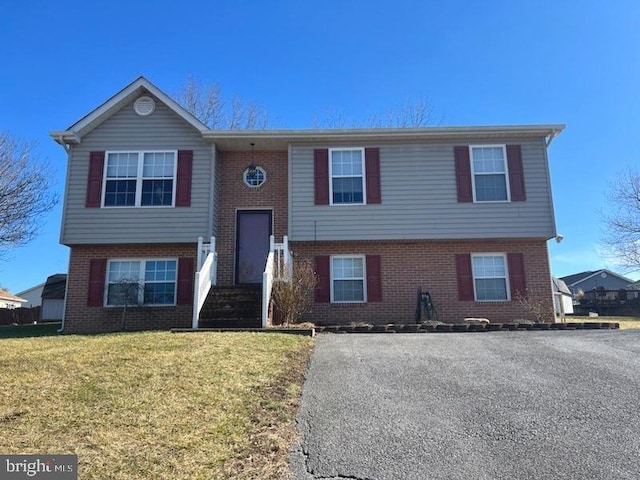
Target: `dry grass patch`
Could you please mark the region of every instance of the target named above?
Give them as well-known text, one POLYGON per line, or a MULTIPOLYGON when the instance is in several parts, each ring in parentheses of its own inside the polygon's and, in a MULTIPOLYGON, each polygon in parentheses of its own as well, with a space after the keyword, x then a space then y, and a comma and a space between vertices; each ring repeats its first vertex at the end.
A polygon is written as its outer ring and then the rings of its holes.
POLYGON ((202 334, 171 334, 166 331, 92 336, 71 336, 0 340, 0 453, 76 453, 79 458, 79 479, 138 479, 161 478, 188 479, 245 478, 282 478, 287 470, 287 452, 295 434, 294 420, 304 373, 312 346, 312 339, 293 335, 228 333, 202 334))
POLYGON ((579 316, 566 316, 566 322, 605 322, 620 323, 620 329, 640 329, 640 317, 618 316, 601 316, 597 317, 579 316))

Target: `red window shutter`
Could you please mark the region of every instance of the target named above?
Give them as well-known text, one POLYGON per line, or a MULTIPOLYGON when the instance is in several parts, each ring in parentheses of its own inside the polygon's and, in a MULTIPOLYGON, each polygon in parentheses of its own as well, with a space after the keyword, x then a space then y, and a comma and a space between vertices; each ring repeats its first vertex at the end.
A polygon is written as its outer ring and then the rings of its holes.
POLYGON ((509 275, 511 294, 511 298, 515 299, 519 296, 526 298, 526 281, 524 267, 524 259, 522 253, 508 253, 507 256, 509 275))
POLYGON ((381 204, 380 166, 380 157, 379 148, 365 148, 365 160, 366 182, 366 188, 367 204, 381 204))
POLYGON ((189 207, 191 203, 192 167, 193 159, 193 150, 178 150, 176 189, 176 196, 175 207, 189 207))
POLYGON ((104 287, 105 287, 107 259, 90 259, 87 306, 92 307, 102 307, 104 303, 104 287))
POLYGON ((90 153, 88 177, 86 197, 86 201, 85 204, 86 208, 99 208, 101 205, 102 189, 103 175, 104 173, 105 151, 95 151, 90 153))
POLYGON ((509 177, 511 197, 511 201, 526 201, 526 195, 522 160, 521 149, 521 145, 507 145, 506 148, 509 177))
POLYGON ((178 259, 177 298, 176 303, 179 305, 190 305, 193 301, 194 279, 195 274, 194 267, 194 259, 191 257, 183 257, 178 259))
POLYGON ((318 281, 315 292, 315 301, 318 303, 330 303, 330 256, 315 256, 315 272, 318 277, 318 281))
POLYGON ((455 254, 458 290, 458 296, 460 301, 474 301, 474 290, 471 260, 470 254, 455 254))
POLYGON ((455 167, 458 202, 473 202, 472 182, 471 173, 469 146, 454 146, 455 167))
POLYGON ((316 149, 314 152, 314 189, 315 205, 329 205, 329 164, 328 166, 329 158, 328 149, 316 149))
POLYGON ((367 302, 378 302, 382 301, 382 291, 381 268, 381 255, 366 255, 366 262, 367 286, 367 302))

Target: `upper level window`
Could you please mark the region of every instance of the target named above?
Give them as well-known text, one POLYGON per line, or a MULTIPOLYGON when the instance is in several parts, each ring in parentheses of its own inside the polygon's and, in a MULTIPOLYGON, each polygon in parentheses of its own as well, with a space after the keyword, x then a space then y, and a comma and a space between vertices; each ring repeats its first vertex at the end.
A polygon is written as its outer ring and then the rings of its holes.
POLYGON ((173 206, 175 194, 176 162, 176 151, 154 151, 152 152, 107 152, 106 159, 103 205, 109 207, 160 206, 173 206))
POLYGON ((353 149, 330 149, 330 192, 331 204, 364 204, 366 196, 365 190, 364 155, 364 149, 360 148, 353 149))
POLYGON ((331 301, 337 303, 356 303, 365 302, 365 278, 364 256, 335 256, 331 258, 331 277, 332 281, 331 288, 331 301))
POLYGON ((476 301, 504 301, 509 300, 508 281, 508 277, 506 263, 506 256, 502 254, 473 254, 471 257, 474 283, 475 297, 476 301))
POLYGON ((174 305, 176 296, 176 283, 177 261, 172 259, 155 259, 151 260, 112 260, 108 262, 107 283, 107 306, 158 305, 174 305))
POLYGON ((498 146, 471 146, 471 163, 473 183, 474 199, 476 202, 509 201, 509 193, 505 148, 502 144, 498 146))

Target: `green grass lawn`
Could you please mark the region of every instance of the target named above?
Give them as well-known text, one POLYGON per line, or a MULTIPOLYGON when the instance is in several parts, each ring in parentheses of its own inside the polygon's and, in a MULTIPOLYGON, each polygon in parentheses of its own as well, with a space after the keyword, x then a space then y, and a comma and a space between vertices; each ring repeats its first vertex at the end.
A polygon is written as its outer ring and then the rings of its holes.
POLYGON ((620 329, 640 329, 640 317, 618 316, 601 316, 597 317, 579 316, 566 316, 566 322, 616 322, 620 324, 620 329))
POLYGON ((294 420, 304 373, 313 343, 312 339, 296 335, 235 333, 174 334, 165 331, 87 336, 47 336, 35 338, 0 339, 0 452, 5 454, 24 453, 76 453, 79 459, 79 479, 216 479, 220 478, 257 479, 283 478, 287 470, 287 453, 295 434, 294 420))

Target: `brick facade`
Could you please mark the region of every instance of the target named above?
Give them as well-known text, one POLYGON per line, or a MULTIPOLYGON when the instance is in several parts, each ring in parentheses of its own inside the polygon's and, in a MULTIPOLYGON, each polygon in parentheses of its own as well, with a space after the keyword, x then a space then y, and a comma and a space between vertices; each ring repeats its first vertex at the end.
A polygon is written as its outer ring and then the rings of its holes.
MULTIPOLYGON (((528 298, 531 303, 539 303, 548 311, 552 312, 553 305, 547 247, 546 240, 500 241, 485 241, 450 241, 320 242, 296 242, 289 245, 296 258, 344 254, 381 255, 382 302, 349 304, 313 303, 313 311, 304 318, 317 324, 348 324, 352 322, 361 322, 374 324, 399 323, 413 323, 415 316, 418 288, 429 291, 438 313, 438 320, 448 323, 460 322, 466 317, 482 317, 494 322, 508 322, 517 319, 535 319, 533 315, 515 299, 507 302, 459 301, 455 260, 455 254, 482 253, 523 253, 528 298)), ((547 321, 554 321, 551 314, 547 321)))
MULTIPOLYGON (((115 307, 87 307, 90 260, 102 258, 110 259, 123 258, 131 259, 140 258, 174 258, 191 257, 196 258, 197 244, 144 244, 72 246, 70 254, 70 261, 67 285, 67 294, 64 332, 71 333, 106 332, 121 330, 122 309, 115 307)), ((167 329, 177 327, 191 327, 192 305, 178 305, 163 307, 136 307, 128 309, 126 319, 127 330, 167 329)))
POLYGON ((216 242, 219 260, 218 267, 218 285, 225 286, 235 284, 236 222, 236 211, 241 210, 271 209, 273 213, 273 233, 277 242, 282 242, 282 237, 288 233, 288 151, 231 151, 217 153, 218 167, 220 174, 220 204, 216 242), (243 172, 252 163, 266 170, 266 182, 258 188, 247 187, 243 180, 243 172))

